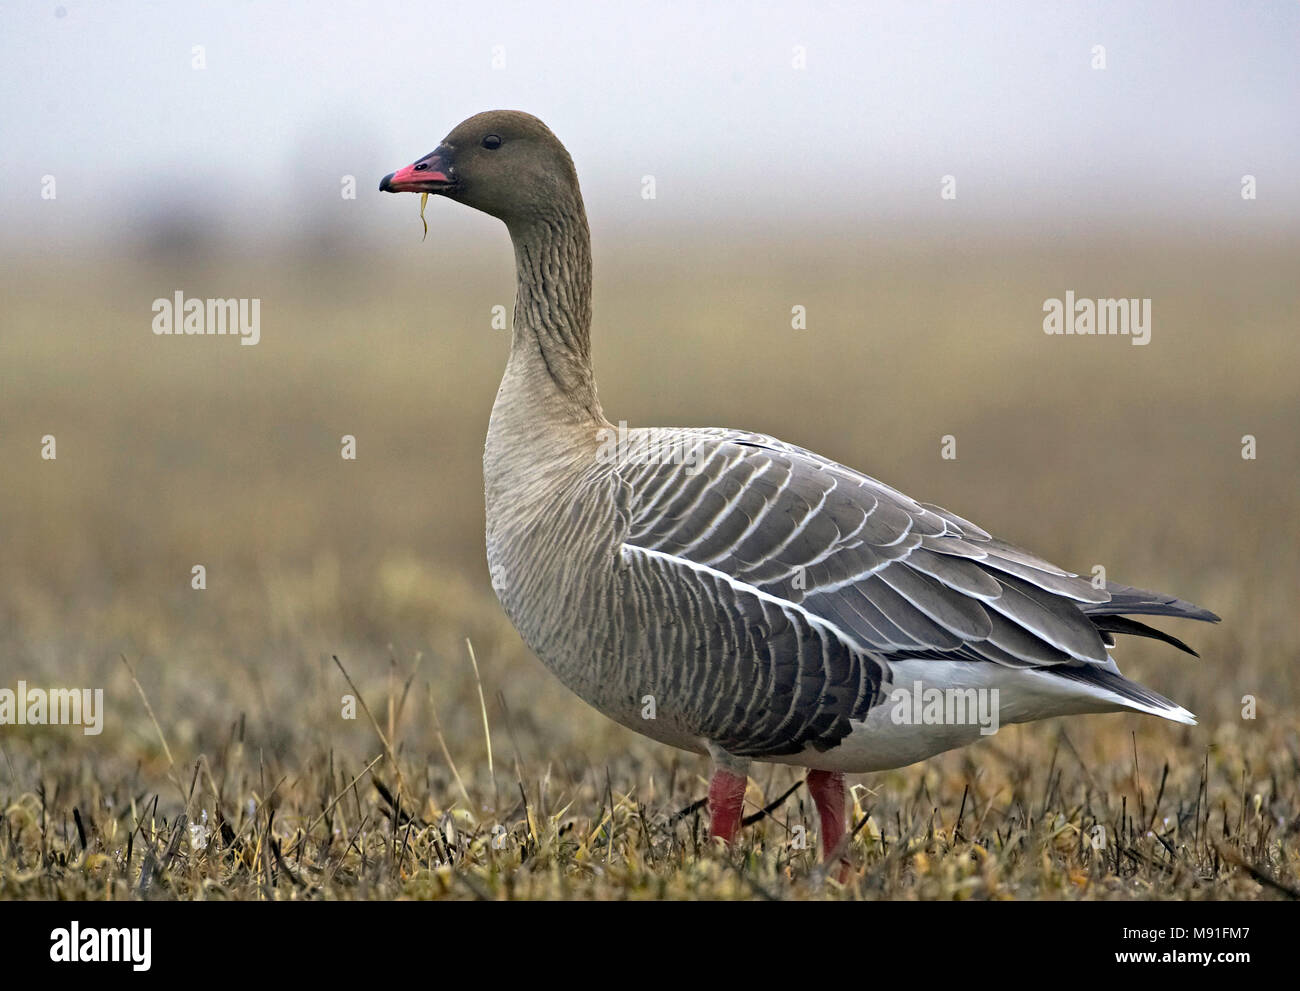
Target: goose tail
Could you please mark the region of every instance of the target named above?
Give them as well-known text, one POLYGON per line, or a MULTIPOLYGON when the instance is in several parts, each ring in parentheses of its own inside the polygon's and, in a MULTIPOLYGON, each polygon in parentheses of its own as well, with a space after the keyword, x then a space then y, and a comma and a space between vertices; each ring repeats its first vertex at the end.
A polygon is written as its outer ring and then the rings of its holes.
POLYGON ((1094 665, 1083 665, 1076 667, 1059 666, 1051 670, 1054 675, 1088 686, 1090 696, 1114 703, 1121 707, 1157 716, 1188 725, 1197 725, 1197 719, 1193 713, 1162 695, 1140 684, 1125 677, 1117 671, 1094 665))
POLYGON ((1208 622, 1219 622, 1221 618, 1213 612, 1176 597, 1107 581, 1106 589, 1110 596, 1109 601, 1097 603, 1080 603, 1080 609, 1089 616, 1142 615, 1166 616, 1191 619, 1208 622))

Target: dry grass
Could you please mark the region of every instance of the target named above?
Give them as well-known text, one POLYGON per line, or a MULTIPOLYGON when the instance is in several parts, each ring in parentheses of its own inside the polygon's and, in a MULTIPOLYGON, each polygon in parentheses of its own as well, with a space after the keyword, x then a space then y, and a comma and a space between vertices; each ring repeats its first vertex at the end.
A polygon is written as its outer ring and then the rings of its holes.
MULTIPOLYGON (((1087 245, 927 243, 886 254, 880 244, 694 243, 689 251, 598 242, 597 362, 607 414, 634 422, 714 423, 766 430, 864 469, 1076 569, 1169 590, 1219 611, 1221 627, 1176 627, 1204 656, 1194 661, 1158 644, 1124 644, 1121 666, 1199 713, 1197 728, 1135 716, 1093 716, 1004 729, 991 741, 905 769, 855 778, 854 878, 842 887, 790 840, 816 823, 801 788, 749 827, 734 852, 709 844, 701 811, 705 764, 620 730, 576 701, 528 654, 494 604, 482 563, 481 440, 506 342, 487 328, 491 304, 509 301, 509 259, 496 231, 466 253, 493 259, 490 269, 362 260, 214 262, 209 266, 8 267, 0 387, 0 588, 0 686, 103 687, 107 712, 102 736, 66 727, 0 727, 0 896, 12 898, 1262 898, 1300 890, 1300 708, 1294 686, 1300 635, 1293 618, 1299 350, 1289 283, 1296 247, 1095 240, 1087 245), (1154 344, 1045 338, 1040 302, 1065 291, 1154 297, 1154 344), (259 295, 263 300, 262 344, 154 339, 148 304, 178 288, 193 296, 259 295), (802 337, 787 329, 791 304, 807 305, 811 327, 802 337), (939 460, 941 435, 958 436, 958 461, 939 460), (359 461, 340 460, 342 434, 358 436, 359 461), (58 461, 39 460, 39 438, 57 435, 58 461), (350 678, 366 705, 342 719, 350 678), (1240 459, 1243 433, 1259 437, 1259 460, 1240 459), (208 589, 190 589, 192 564, 206 564, 208 589), (1258 719, 1242 719, 1242 696, 1257 698, 1258 719)), ((758 765, 747 798, 755 814, 798 781, 792 769, 758 765)))

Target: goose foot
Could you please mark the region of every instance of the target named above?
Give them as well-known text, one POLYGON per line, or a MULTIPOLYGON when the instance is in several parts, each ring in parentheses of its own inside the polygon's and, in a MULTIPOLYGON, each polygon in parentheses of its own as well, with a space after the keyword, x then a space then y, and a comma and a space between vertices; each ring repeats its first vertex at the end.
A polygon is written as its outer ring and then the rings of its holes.
POLYGON ((710 782, 708 797, 708 806, 710 817, 710 837, 721 838, 729 844, 733 842, 740 828, 744 797, 747 785, 747 777, 743 774, 737 774, 723 768, 716 768, 710 782))
MULTIPOLYGON (((823 860, 830 858, 845 836, 846 784, 842 773, 816 770, 809 770, 805 780, 818 812, 823 860)), ((840 859, 839 877, 842 882, 846 881, 851 868, 848 859, 840 859)))

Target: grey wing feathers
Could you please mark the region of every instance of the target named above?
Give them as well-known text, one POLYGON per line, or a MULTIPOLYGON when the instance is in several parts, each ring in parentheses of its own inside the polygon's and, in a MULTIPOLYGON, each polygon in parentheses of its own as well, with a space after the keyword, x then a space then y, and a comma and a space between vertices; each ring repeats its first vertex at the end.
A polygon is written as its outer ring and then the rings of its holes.
POLYGON ((1208 610, 1172 596, 1152 592, 1115 583, 1107 582, 1107 591, 1110 597, 1107 601, 1084 607, 1084 611, 1092 615, 1138 614, 1172 616, 1218 623, 1220 617, 1208 610))
MULTIPOLYGON (((861 655, 814 616, 771 597, 739 594, 723 574, 701 567, 683 566, 683 558, 630 547, 626 553, 658 592, 656 606, 674 617, 670 623, 628 624, 634 629, 649 629, 653 648, 638 655, 639 662, 654 669, 641 673, 658 685, 657 705, 689 715, 689 723, 707 729, 708 738, 735 756, 776 756, 797 753, 809 745, 823 750, 849 735, 851 719, 860 718, 877 702, 881 681, 879 665, 861 655), (749 663, 734 663, 741 656, 749 663)), ((639 609, 637 602, 625 600, 626 608, 639 609)))
POLYGON ((626 464, 620 474, 632 488, 627 544, 684 558, 795 604, 835 625, 858 647, 884 655, 962 657, 1015 666, 1106 664, 1111 632, 1153 636, 1187 649, 1177 640, 1134 621, 1116 622, 1119 613, 1155 614, 1217 621, 1214 614, 1178 599, 1110 583, 1104 589, 999 539, 949 511, 916 501, 882 483, 802 449, 760 435, 721 430, 673 431, 687 457, 685 464, 626 464))
MULTIPOLYGON (((748 631, 747 656, 758 659, 756 678, 774 692, 766 722, 746 725, 739 711, 719 724, 717 738, 737 755, 791 753, 806 743, 823 749, 838 742, 877 700, 882 674, 879 662, 905 658, 964 660, 1014 667, 1105 672, 1077 675, 1082 680, 1119 676, 1107 652, 1115 633, 1151 636, 1190 650, 1174 638, 1116 614, 1139 613, 1216 620, 1213 614, 1177 599, 1114 584, 1101 588, 991 535, 945 509, 923 504, 863 474, 771 438, 731 430, 671 430, 680 459, 669 463, 646 456, 652 433, 633 431, 628 458, 617 469, 626 519, 625 549, 654 559, 658 569, 678 565, 675 580, 684 586, 706 578, 713 585, 699 593, 713 601, 692 606, 702 628, 722 613, 736 614, 731 624, 748 631), (849 649, 840 656, 825 642, 827 628, 849 649), (765 601, 763 616, 740 616, 755 608, 744 593, 765 601)), ((752 684, 732 686, 749 701, 764 695, 752 684)), ((727 664, 700 665, 698 678, 724 677, 710 672, 727 664)), ((709 639, 707 652, 731 649, 709 639)), ((701 686, 710 697, 719 686, 701 686)))

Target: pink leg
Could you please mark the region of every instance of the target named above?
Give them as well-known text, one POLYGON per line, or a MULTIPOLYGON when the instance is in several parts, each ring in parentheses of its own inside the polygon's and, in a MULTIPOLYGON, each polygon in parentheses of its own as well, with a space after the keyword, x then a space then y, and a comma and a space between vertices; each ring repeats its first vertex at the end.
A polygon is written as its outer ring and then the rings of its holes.
POLYGON ((845 834, 846 788, 843 773, 809 770, 806 781, 819 815, 823 859, 828 858, 845 834))
POLYGON ((741 824, 743 802, 748 778, 720 768, 714 771, 709 787, 708 806, 710 817, 710 836, 723 838, 729 844, 733 842, 741 824))

